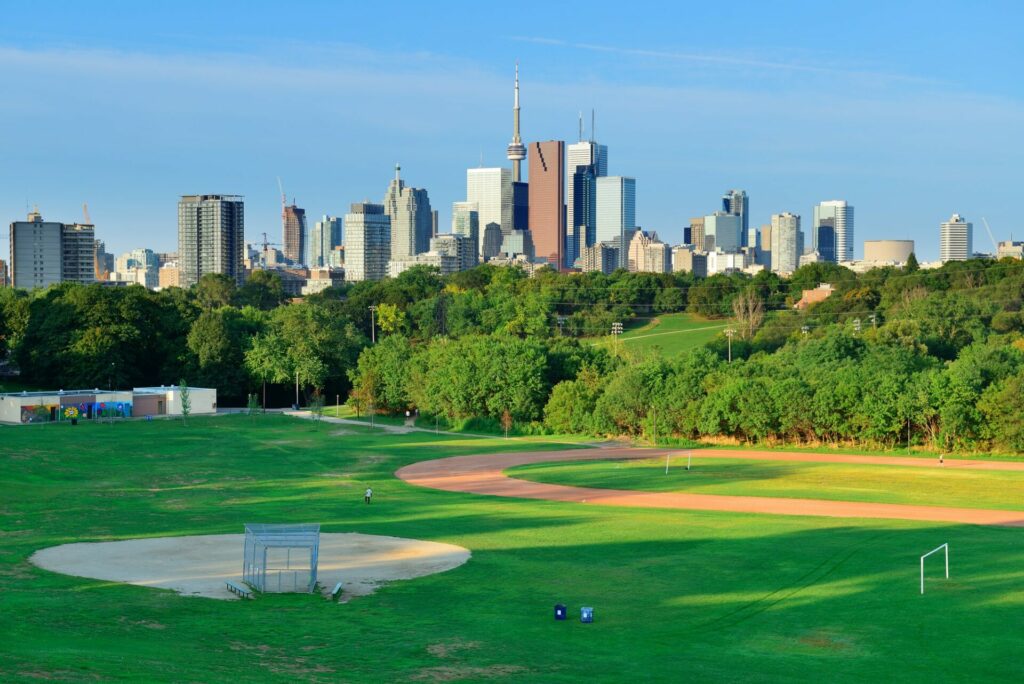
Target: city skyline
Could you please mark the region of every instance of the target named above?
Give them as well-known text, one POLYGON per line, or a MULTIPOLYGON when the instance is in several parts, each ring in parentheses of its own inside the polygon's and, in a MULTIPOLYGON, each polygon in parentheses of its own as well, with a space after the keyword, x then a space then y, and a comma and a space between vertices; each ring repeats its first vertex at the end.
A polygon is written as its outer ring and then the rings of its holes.
MULTIPOLYGON (((936 9, 923 18, 910 6, 895 9, 883 27, 864 13, 823 39, 807 32, 809 25, 845 8, 779 9, 739 6, 762 30, 745 29, 749 49, 725 53, 718 44, 688 41, 686 46, 641 13, 630 37, 615 33, 612 13, 599 4, 593 13, 593 44, 572 43, 570 16, 562 11, 545 24, 546 36, 493 35, 483 21, 468 19, 459 28, 473 40, 423 43, 414 31, 416 21, 445 33, 445 10, 418 9, 385 41, 368 44, 305 40, 302 31, 280 26, 265 8, 253 8, 227 43, 211 28, 190 27, 188 36, 172 35, 170 10, 124 11, 109 27, 85 9, 11 8, 11 20, 0 31, 0 82, 24 101, 75 101, 76 107, 36 110, 16 106, 0 111, 0 125, 18 134, 4 141, 5 158, 18 160, 0 172, 1 225, 23 218, 34 204, 49 221, 79 222, 82 202, 88 202, 98 232, 115 254, 143 246, 166 252, 174 247, 176 199, 183 194, 238 194, 246 197, 247 243, 280 232, 279 175, 309 216, 342 215, 352 202, 379 196, 396 161, 405 166, 442 210, 439 225, 449 225, 448 207, 462 199, 465 169, 478 165, 506 167, 514 63, 520 62, 523 143, 577 139, 578 112, 596 108, 600 126, 596 139, 614 149, 614 173, 638 178, 637 225, 677 244, 690 217, 713 213, 725 188, 744 188, 753 202, 750 226, 765 224, 773 213, 788 212, 810 216, 813 205, 839 196, 857 207, 856 258, 864 241, 892 236, 915 240, 922 260, 938 259, 938 224, 954 213, 989 221, 998 241, 1024 233, 1012 201, 1024 144, 998 133, 1024 124, 1020 80, 1012 77, 1023 60, 1016 41, 989 41, 983 54, 942 55, 931 50, 926 35, 951 25, 969 33, 999 34, 1021 10, 1013 4, 968 12, 936 9), (367 87, 380 84, 366 94, 376 116, 362 116, 323 91, 367 87), (308 103, 298 117, 292 100, 277 106, 265 94, 287 83, 308 103), (226 83, 228 101, 250 102, 247 107, 207 103, 203 96, 226 83), (897 51, 888 41, 909 21, 922 22, 897 51), (188 82, 203 107, 166 94, 188 82), (485 38, 495 48, 481 56, 471 48, 485 38), (802 31, 799 50, 777 48, 802 31), (207 151, 209 162, 196 169, 195 155, 207 151), (916 213, 907 213, 906 195, 914 195, 916 213), (787 28, 770 41, 762 37, 781 25, 787 28), (15 30, 23 13, 32 31, 15 30), (79 173, 83 159, 91 173, 79 173)), ((671 9, 687 16, 694 37, 718 20, 706 8, 671 9)), ((339 11, 325 6, 299 8, 297 25, 328 21, 339 11)), ((210 27, 228 10, 211 8, 210 27)), ((541 9, 525 4, 524 18, 536 17, 541 9)), ((976 241, 977 249, 991 251, 986 235, 976 241)), ((345 8, 356 19, 368 10, 345 8)))

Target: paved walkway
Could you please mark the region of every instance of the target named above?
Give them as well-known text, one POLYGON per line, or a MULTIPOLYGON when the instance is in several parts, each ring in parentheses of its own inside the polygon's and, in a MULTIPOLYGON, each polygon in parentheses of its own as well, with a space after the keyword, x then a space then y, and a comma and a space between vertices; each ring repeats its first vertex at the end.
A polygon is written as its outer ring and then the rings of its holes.
MULTIPOLYGON (((549 462, 618 459, 641 459, 664 456, 666 450, 624 448, 602 448, 597 449, 462 456, 424 461, 401 468, 395 475, 411 484, 443 490, 488 495, 617 506, 852 518, 897 519, 934 522, 1024 527, 1024 511, 1016 511, 785 498, 677 493, 662 493, 590 488, 538 483, 512 478, 504 474, 504 469, 527 464, 549 462)), ((786 461, 880 464, 919 467, 1024 471, 1024 463, 956 460, 940 466, 937 461, 898 457, 747 451, 726 451, 695 449, 690 451, 695 459, 718 458, 747 458, 786 461)), ((667 452, 685 455, 687 450, 667 452)))

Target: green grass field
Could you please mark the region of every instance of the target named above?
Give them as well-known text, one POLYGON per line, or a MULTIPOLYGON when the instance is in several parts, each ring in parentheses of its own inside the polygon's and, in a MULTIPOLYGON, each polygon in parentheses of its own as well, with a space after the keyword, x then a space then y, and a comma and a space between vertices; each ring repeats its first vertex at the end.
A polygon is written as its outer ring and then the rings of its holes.
MULTIPOLYGON (((662 314, 645 325, 629 329, 620 336, 618 342, 625 349, 642 352, 652 351, 667 357, 673 357, 703 345, 711 340, 729 325, 726 321, 701 319, 686 313, 662 314)), ((611 337, 602 339, 601 345, 613 345, 611 337)))
POLYGON ((1024 530, 931 524, 615 508, 477 496, 416 488, 393 478, 403 464, 446 455, 558 447, 539 439, 478 439, 421 433, 386 435, 355 426, 337 435, 335 426, 276 416, 238 416, 174 421, 0 428, 0 674, 4 681, 60 680, 353 682, 434 681, 661 681, 1019 681, 1024 672, 1019 652, 1024 590, 1024 530), (325 532, 355 531, 451 542, 472 549, 472 560, 452 571, 390 586, 341 606, 310 595, 267 596, 245 603, 180 596, 172 592, 49 573, 26 561, 35 550, 60 543, 188 534, 240 533, 244 522, 321 522, 325 532), (952 579, 940 580, 936 560, 925 597, 918 595, 917 556, 943 542, 951 544, 952 579), (552 605, 595 606, 594 624, 552 621, 552 605), (375 504, 365 507, 360 494, 368 483, 375 489, 375 504))
POLYGON ((804 498, 831 500, 1018 510, 1024 511, 1024 472, 1017 472, 905 467, 900 466, 794 462, 739 459, 696 459, 690 471, 686 471, 686 456, 674 456, 666 474, 664 457, 642 460, 551 463, 517 467, 507 471, 510 476, 537 482, 599 488, 726 495, 804 498))

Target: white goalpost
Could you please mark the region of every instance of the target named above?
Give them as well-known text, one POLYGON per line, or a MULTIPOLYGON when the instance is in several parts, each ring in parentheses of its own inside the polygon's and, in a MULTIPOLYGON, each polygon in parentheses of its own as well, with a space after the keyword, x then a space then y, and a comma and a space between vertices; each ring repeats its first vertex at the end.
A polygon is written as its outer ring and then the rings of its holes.
POLYGON ((924 567, 925 559, 929 556, 936 553, 941 550, 945 550, 945 578, 949 579, 949 547, 948 543, 944 543, 920 557, 920 592, 923 596, 925 590, 924 577, 924 567))
MULTIPOLYGON (((665 461, 665 474, 667 475, 669 471, 669 466, 671 454, 666 452, 665 461)), ((691 468, 692 451, 687 451, 687 462, 686 469, 688 472, 691 468)))

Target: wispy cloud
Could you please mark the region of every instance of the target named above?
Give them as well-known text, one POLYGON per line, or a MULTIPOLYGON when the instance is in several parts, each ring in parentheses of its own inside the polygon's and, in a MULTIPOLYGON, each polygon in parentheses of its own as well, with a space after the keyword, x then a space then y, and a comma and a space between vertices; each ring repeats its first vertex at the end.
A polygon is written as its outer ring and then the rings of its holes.
POLYGON ((854 78, 908 82, 926 84, 938 84, 938 80, 881 71, 855 69, 793 61, 781 61, 732 55, 645 49, 575 42, 536 36, 511 36, 513 41, 628 56, 700 63, 723 67, 750 68, 769 71, 813 74, 854 78))

